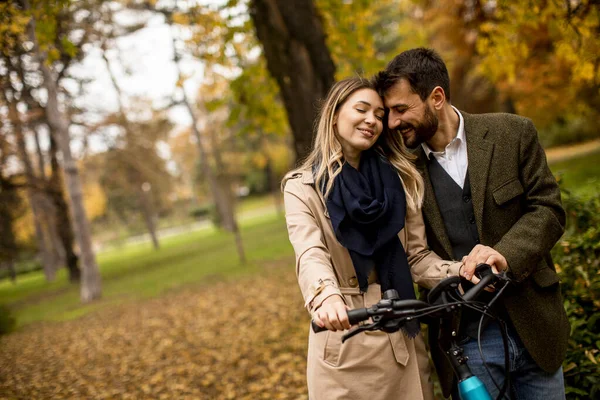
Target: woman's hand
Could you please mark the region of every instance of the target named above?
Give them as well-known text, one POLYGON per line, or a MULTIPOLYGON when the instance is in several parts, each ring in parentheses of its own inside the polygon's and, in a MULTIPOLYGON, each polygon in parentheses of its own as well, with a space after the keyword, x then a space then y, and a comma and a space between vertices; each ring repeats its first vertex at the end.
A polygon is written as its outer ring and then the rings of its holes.
POLYGON ((329 330, 333 331, 349 329, 351 326, 349 322, 347 312, 348 308, 345 304, 342 298, 338 295, 332 295, 324 300, 320 307, 313 313, 313 320, 318 326, 327 328, 329 330))

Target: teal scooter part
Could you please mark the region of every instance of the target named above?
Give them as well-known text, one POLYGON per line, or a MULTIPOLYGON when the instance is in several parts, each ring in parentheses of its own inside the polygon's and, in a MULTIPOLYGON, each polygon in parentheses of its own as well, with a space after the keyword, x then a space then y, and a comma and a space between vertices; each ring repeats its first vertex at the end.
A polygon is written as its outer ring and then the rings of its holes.
POLYGON ((458 384, 459 393, 462 400, 492 400, 490 395, 487 391, 485 386, 480 379, 475 376, 471 376, 458 384))

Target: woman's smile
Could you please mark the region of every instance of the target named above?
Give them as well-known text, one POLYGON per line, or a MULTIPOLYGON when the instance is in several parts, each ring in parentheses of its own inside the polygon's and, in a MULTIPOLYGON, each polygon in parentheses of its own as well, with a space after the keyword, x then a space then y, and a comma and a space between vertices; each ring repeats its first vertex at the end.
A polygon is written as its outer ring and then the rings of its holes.
POLYGON ((370 138, 374 137, 375 133, 376 132, 372 129, 366 128, 357 128, 359 132, 363 134, 365 137, 370 138))

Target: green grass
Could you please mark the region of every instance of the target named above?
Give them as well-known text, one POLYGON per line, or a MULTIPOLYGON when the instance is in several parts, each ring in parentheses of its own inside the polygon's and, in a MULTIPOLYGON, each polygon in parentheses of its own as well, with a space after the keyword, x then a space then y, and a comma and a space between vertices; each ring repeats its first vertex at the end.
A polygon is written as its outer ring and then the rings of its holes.
POLYGON ((17 318, 18 327, 37 321, 72 319, 112 304, 157 296, 169 291, 196 284, 205 284, 215 280, 228 279, 246 274, 258 273, 262 262, 293 256, 293 252, 288 240, 283 218, 270 215, 264 215, 245 220, 241 227, 248 263, 242 266, 239 262, 232 235, 212 229, 183 234, 161 240, 161 249, 154 251, 149 243, 134 245, 99 254, 97 258, 102 277, 102 299, 89 305, 80 305, 78 285, 69 285, 64 269, 60 271, 55 282, 46 283, 41 272, 31 273, 17 280, 16 286, 6 280, 0 283, 0 302, 12 308, 17 318))
POLYGON ((253 196, 248 197, 239 202, 239 203, 236 207, 238 212, 242 213, 256 210, 267 207, 274 207, 275 203, 274 195, 268 194, 267 195, 253 196))
POLYGON ((596 193, 600 190, 600 151, 595 151, 585 155, 564 161, 554 163, 550 164, 550 168, 555 175, 559 176, 563 187, 573 193, 584 197, 588 197, 596 193))

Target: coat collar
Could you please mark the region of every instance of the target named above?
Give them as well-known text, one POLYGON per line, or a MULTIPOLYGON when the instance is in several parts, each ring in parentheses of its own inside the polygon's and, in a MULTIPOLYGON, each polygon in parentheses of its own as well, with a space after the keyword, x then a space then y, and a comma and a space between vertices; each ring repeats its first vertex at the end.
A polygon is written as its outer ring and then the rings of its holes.
MULTIPOLYGON (((479 235, 482 236, 482 230, 483 208, 489 168, 494 146, 492 142, 485 139, 488 129, 477 116, 460 111, 464 119, 464 126, 467 144, 468 172, 472 195, 472 202, 479 235)), ((431 230, 448 255, 452 257, 453 252, 436 199, 427 166, 428 162, 424 150, 420 147, 414 152, 417 156, 417 167, 424 178, 425 190, 423 209, 424 216, 431 230)))
POLYGON ((308 170, 302 170, 287 174, 284 178, 284 185, 287 180, 292 179, 299 179, 302 184, 311 186, 316 193, 320 200, 323 207, 325 217, 329 219, 330 217, 326 204, 325 200, 321 192, 315 187, 315 183, 314 178, 312 171, 308 170))

